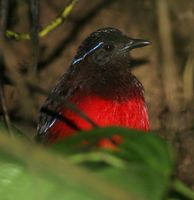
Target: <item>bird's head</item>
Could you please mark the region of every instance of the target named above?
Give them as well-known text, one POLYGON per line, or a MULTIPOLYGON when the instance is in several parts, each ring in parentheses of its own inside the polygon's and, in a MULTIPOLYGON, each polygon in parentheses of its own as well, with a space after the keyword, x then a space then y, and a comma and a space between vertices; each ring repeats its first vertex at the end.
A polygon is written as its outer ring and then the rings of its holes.
POLYGON ((99 68, 101 68, 106 69, 107 67, 114 66, 126 65, 127 62, 127 65, 130 61, 129 53, 132 49, 142 47, 150 44, 150 42, 146 40, 138 39, 134 39, 127 36, 123 34, 120 30, 113 28, 107 27, 109 28, 102 28, 90 34, 82 43, 78 50, 77 54, 74 59, 72 63, 74 65, 81 64, 86 62, 94 66, 99 66, 99 68))

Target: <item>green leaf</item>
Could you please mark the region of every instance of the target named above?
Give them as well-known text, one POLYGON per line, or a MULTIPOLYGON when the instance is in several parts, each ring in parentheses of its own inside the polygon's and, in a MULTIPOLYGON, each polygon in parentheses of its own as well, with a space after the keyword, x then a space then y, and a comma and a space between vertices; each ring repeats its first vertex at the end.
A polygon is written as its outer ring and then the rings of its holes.
POLYGON ((136 199, 131 197, 131 194, 119 187, 113 184, 108 180, 106 180, 87 170, 72 164, 66 157, 62 157, 47 151, 41 147, 32 144, 26 141, 12 139, 5 134, 0 134, 0 193, 1 199, 6 200, 19 199, 21 200, 26 199, 30 200, 35 199, 47 200, 52 199, 63 199, 72 200, 77 199, 81 200, 100 199, 104 200, 109 199, 136 199))
POLYGON ((135 196, 139 199, 146 200, 158 200, 163 199, 163 198, 167 193, 166 189, 169 187, 168 183, 161 179, 160 174, 156 173, 155 171, 151 171, 150 168, 140 166, 140 165, 131 164, 127 169, 108 168, 99 172, 103 177, 109 179, 111 182, 116 184, 125 189, 135 196))
POLYGON ((65 140, 54 146, 54 149, 68 155, 73 154, 73 160, 77 163, 85 164, 92 170, 98 168, 97 173, 104 177, 136 196, 140 199, 147 200, 160 200, 167 194, 170 184, 171 176, 174 164, 174 159, 172 150, 164 141, 152 133, 145 134, 145 133, 124 128, 114 127, 106 127, 108 128, 97 129, 87 132, 82 132, 72 137, 65 140), (93 146, 102 138, 111 138, 113 134, 118 134, 122 136, 124 142, 119 146, 119 150, 115 151, 109 151, 103 152, 94 148, 90 148, 91 153, 86 153, 84 148, 80 148, 79 143, 86 139, 89 143, 88 147, 93 146), (102 162, 107 165, 98 164, 102 162))

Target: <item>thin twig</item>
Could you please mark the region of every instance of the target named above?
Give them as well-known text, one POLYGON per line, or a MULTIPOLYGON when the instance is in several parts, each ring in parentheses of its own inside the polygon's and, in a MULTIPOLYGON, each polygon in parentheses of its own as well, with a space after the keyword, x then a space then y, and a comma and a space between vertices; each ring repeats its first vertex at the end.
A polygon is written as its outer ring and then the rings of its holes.
POLYGON ((184 105, 183 102, 183 94, 181 88, 182 80, 180 76, 179 66, 176 59, 175 55, 175 51, 173 42, 172 22, 170 16, 170 12, 169 1, 165 0, 156 0, 157 4, 158 24, 160 41, 161 55, 162 64, 161 65, 161 70, 164 93, 164 100, 165 104, 169 111, 170 112, 166 112, 165 121, 161 121, 164 127, 171 131, 170 134, 168 131, 167 137, 169 141, 173 142, 176 136, 176 132, 180 130, 180 123, 182 123, 182 116, 181 111, 184 105))
POLYGON ((66 38, 60 41, 53 47, 51 52, 46 58, 46 59, 40 61, 38 68, 38 70, 42 70, 45 69, 46 66, 51 64, 60 56, 64 49, 69 47, 69 45, 71 45, 74 40, 80 33, 99 13, 102 10, 113 4, 117 0, 105 0, 101 1, 88 12, 81 17, 81 18, 77 20, 73 20, 74 26, 74 27, 68 34, 66 38))
POLYGON ((7 20, 8 10, 9 4, 9 0, 1 0, 0 5, 0 18, 1 16, 0 25, 1 29, 0 30, 2 35, 3 32, 3 35, 5 31, 7 26, 7 20))
MULTIPOLYGON (((9 134, 13 137, 14 135, 11 129, 11 124, 7 108, 6 103, 4 91, 3 79, 4 69, 1 65, 0 70, 1 74, 0 75, 0 101, 3 113, 3 118, 7 129, 9 134)), ((0 39, 4 39, 4 35, 7 25, 7 18, 8 14, 9 0, 3 0, 1 1, 0 10, 0 39)), ((2 58, 2 55, 0 55, 0 58, 2 58)))
MULTIPOLYGON (((71 0, 71 2, 64 8, 62 12, 56 19, 52 21, 45 27, 40 31, 39 31, 38 35, 40 38, 45 36, 49 33, 55 29, 64 22, 64 21, 69 15, 72 11, 74 7, 78 1, 79 0, 71 0)), ((32 35, 23 33, 18 33, 13 31, 8 30, 6 31, 6 35, 9 39, 10 38, 18 40, 30 40, 32 35)))
POLYGON ((33 99, 32 99, 27 87, 26 88, 25 81, 25 77, 21 75, 17 69, 17 64, 18 66, 17 60, 17 56, 12 46, 10 46, 8 42, 7 42, 2 39, 1 41, 0 39, 0 51, 2 51, 5 64, 9 73, 9 77, 10 79, 16 87, 18 92, 19 93, 22 107, 22 112, 26 117, 35 118, 36 118, 36 113, 35 111, 33 99))
MULTIPOLYGON (((35 118, 35 112, 33 108, 33 103, 31 99, 28 91, 26 87, 25 86, 23 78, 20 74, 17 69, 17 57, 14 50, 13 49, 9 44, 8 41, 5 41, 6 23, 5 17, 5 13, 4 14, 1 18, 2 23, 1 21, 2 26, 1 31, 0 50, 1 53, 2 51, 2 58, 4 62, 9 73, 10 78, 13 83, 16 87, 19 92, 22 106, 23 110, 23 113, 27 116, 34 116, 35 118), (28 108, 30 111, 32 112, 28 112, 28 108)), ((5 12, 3 7, 3 2, 5 2, 7 3, 4 3, 4 7, 6 5, 8 9, 8 1, 6 0, 4 1, 2 1, 2 5, 1 7, 4 12, 5 12)), ((5 92, 1 91, 1 95, 4 95, 4 93, 5 92)), ((3 101, 2 99, 3 103, 5 103, 4 99, 3 101)), ((5 112, 5 104, 4 107, 3 105, 5 112)))
POLYGON ((194 91, 194 55, 193 50, 194 48, 192 47, 188 57, 188 59, 185 66, 183 77, 183 81, 184 95, 184 99, 187 104, 193 103, 194 91))
POLYGON ((11 137, 15 136, 14 135, 11 129, 11 123, 8 112, 6 104, 5 96, 4 92, 4 88, 2 83, 0 83, 0 101, 3 113, 3 118, 7 129, 9 134, 10 134, 11 137))
POLYGON ((39 26, 40 28, 39 21, 39 1, 37 0, 29 0, 30 8, 31 17, 32 25, 31 33, 32 43, 32 53, 33 57, 31 65, 33 65, 30 67, 31 71, 30 74, 31 74, 33 78, 36 75, 38 63, 39 57, 39 35, 38 37, 39 31, 39 26))
POLYGON ((166 102, 171 111, 177 112, 179 110, 180 104, 179 80, 180 81, 178 66, 176 65, 174 48, 173 44, 172 35, 171 24, 170 15, 169 4, 167 0, 157 0, 158 25, 159 30, 159 34, 161 43, 160 42, 162 54, 162 61, 163 61, 162 65, 162 69, 163 77, 166 102))
POLYGON ((194 91, 194 38, 193 34, 194 32, 194 28, 192 28, 191 33, 191 37, 190 46, 189 53, 187 61, 185 65, 183 76, 183 83, 184 95, 184 99, 187 105, 193 103, 194 91))

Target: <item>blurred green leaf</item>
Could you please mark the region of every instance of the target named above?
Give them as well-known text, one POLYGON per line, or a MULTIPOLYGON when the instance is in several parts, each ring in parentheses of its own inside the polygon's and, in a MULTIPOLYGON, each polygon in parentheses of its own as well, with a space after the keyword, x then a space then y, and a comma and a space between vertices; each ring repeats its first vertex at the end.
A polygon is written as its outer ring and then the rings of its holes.
MULTIPOLYGON (((163 200, 167 195, 172 183, 171 176, 174 164, 173 150, 162 140, 152 133, 146 134, 142 132, 116 127, 99 128, 88 132, 83 132, 61 142, 53 147, 54 150, 61 153, 51 152, 46 149, 26 141, 12 139, 8 135, 4 126, 0 124, 0 161, 0 193, 1 199, 9 200, 14 199, 66 199, 70 200, 79 199, 96 199, 149 200, 163 200), (97 148, 96 143, 103 138, 110 138, 115 134, 119 134, 123 137, 123 142, 115 151, 97 148), (80 145, 85 140, 89 142, 84 145, 80 145)), ((174 189, 190 199, 193 194, 189 189, 180 184, 174 189)))
POLYGON ((62 153, 73 154, 73 160, 77 163, 81 163, 93 170, 95 165, 99 167, 98 168, 97 172, 102 176, 121 187, 122 187, 140 199, 147 200, 157 200, 162 199, 166 195, 170 185, 170 180, 174 163, 173 153, 170 147, 161 139, 152 133, 146 134, 139 131, 130 130, 126 128, 114 127, 106 127, 108 128, 97 129, 87 132, 82 132, 72 137, 65 140, 54 146, 54 149, 62 153), (94 145, 102 138, 111 138, 113 134, 118 134, 122 136, 124 142, 119 147, 119 149, 114 151, 102 151, 100 148, 97 152, 97 148, 86 148, 94 145), (84 140, 88 140, 88 145, 84 148, 79 145, 84 140), (98 164, 102 162, 107 165, 98 164), (88 154, 88 150, 92 151, 88 154))
POLYGON ((136 199, 131 197, 130 193, 120 187, 113 184, 108 180, 106 180, 101 177, 94 174, 89 171, 75 165, 70 162, 69 159, 57 155, 47 151, 41 147, 32 144, 26 141, 12 139, 5 134, 0 134, 0 193, 1 199, 5 200, 20 199, 20 200, 27 199, 38 199, 42 200, 55 199, 64 199, 71 200, 77 199, 81 200, 98 199, 136 199))
POLYGON ((38 174, 32 170, 26 169, 25 167, 18 164, 8 163, 4 162, 0 162, 0 193, 1 199, 6 200, 16 199, 21 200, 27 199, 30 200, 38 199, 42 200, 57 199, 65 199, 69 200, 80 199, 105 199, 102 195, 98 195, 98 193, 93 193, 88 189, 79 184, 74 183, 70 180, 61 180, 58 178, 53 177, 49 177, 49 175, 44 175, 38 174))

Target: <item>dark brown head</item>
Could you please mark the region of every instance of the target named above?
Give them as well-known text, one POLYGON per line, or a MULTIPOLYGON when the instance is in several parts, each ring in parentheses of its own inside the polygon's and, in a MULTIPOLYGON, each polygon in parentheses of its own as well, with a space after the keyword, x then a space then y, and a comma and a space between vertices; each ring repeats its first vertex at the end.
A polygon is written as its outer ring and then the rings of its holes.
MULTIPOLYGON (((150 42, 146 40, 138 39, 134 39, 127 36, 117 29, 113 28, 103 28, 91 33, 89 37, 85 39, 79 48, 77 54, 74 59, 71 66, 70 70, 74 72, 78 72, 78 80, 84 80, 85 86, 91 90, 101 95, 107 96, 107 92, 114 95, 117 93, 124 93, 134 86, 136 83, 136 78, 133 77, 130 71, 130 58, 129 53, 132 49, 142 47, 150 44, 150 42)), ((140 87, 140 91, 143 89, 140 87)))
POLYGON ((150 42, 146 40, 138 39, 134 39, 127 36, 117 29, 108 27, 109 28, 103 28, 96 31, 92 33, 89 37, 85 39, 79 48, 77 54, 74 59, 72 63, 72 65, 76 65, 84 63, 85 66, 85 62, 89 63, 90 67, 95 66, 99 66, 97 67, 105 69, 108 67, 119 67, 124 65, 129 64, 130 60, 129 53, 132 49, 142 47, 150 44, 150 42))

